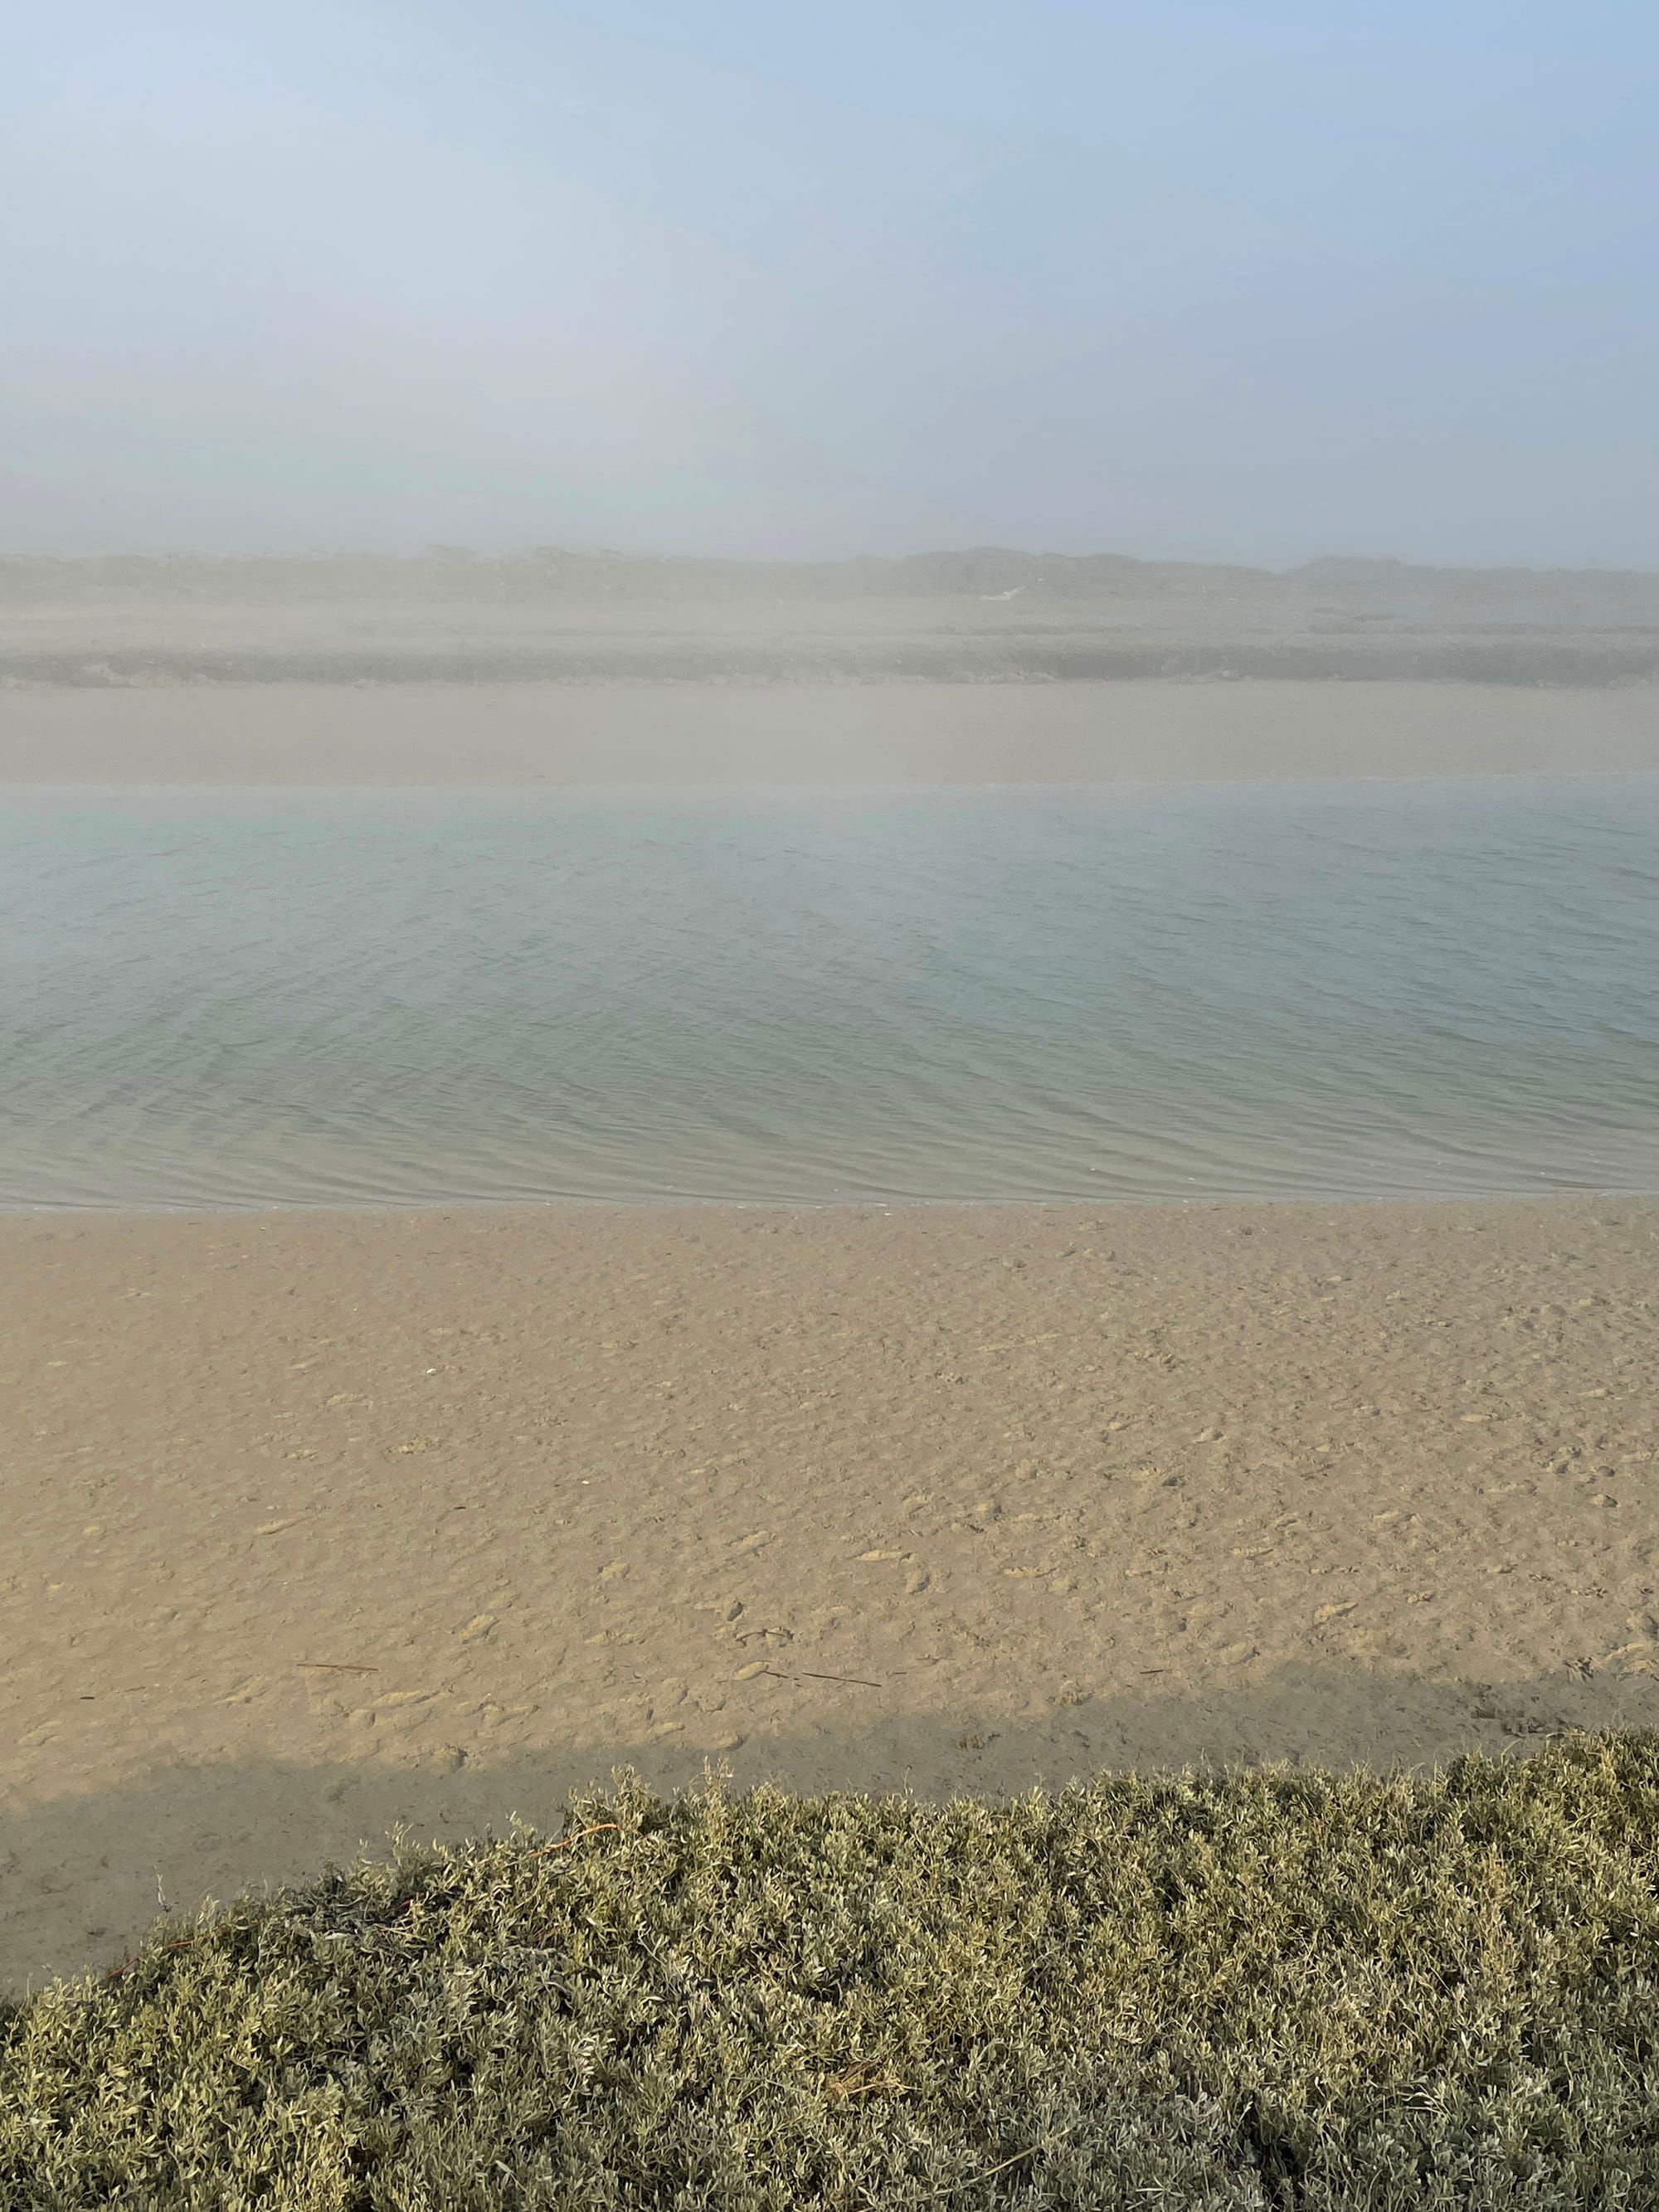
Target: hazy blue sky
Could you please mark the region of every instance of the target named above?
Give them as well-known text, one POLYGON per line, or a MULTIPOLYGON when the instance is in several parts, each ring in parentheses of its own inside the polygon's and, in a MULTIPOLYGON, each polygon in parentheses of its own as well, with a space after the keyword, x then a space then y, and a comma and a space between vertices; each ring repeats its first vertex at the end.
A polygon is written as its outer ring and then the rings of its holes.
POLYGON ((40 0, 9 33, 0 82, 0 539, 10 550, 592 545, 829 555, 981 543, 1291 562, 1317 552, 1659 566, 1659 7, 1612 0, 1224 0, 1224 4, 924 0, 40 0))

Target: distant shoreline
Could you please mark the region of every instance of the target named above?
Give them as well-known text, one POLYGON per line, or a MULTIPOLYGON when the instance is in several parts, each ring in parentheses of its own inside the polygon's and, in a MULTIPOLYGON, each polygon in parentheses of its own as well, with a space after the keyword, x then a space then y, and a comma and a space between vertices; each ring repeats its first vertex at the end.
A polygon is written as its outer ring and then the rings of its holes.
POLYGON ((1090 683, 1428 683, 1533 688, 1659 688, 1659 644, 1543 637, 1534 641, 1383 640, 1352 642, 1108 641, 1087 635, 888 639, 792 637, 787 640, 574 636, 538 647, 479 643, 351 648, 315 646, 0 652, 0 690, 44 688, 100 691, 333 684, 364 687, 417 684, 453 687, 532 684, 583 688, 647 684, 689 688, 971 684, 1015 689, 1090 683))
POLYGON ((110 689, 17 685, 0 690, 0 787, 802 787, 845 786, 897 788, 1018 782, 1220 781, 1282 777, 1659 773, 1659 686, 1518 686, 1408 681, 1221 683, 1157 679, 1054 684, 271 684, 110 689))
POLYGON ((586 555, 548 547, 517 556, 326 556, 231 560, 195 556, 62 560, 0 556, 0 681, 100 689, 282 684, 1036 684, 1173 680, 1433 682, 1576 686, 1659 684, 1659 576, 1638 572, 1424 568, 1391 561, 1322 560, 1287 572, 1103 556, 1070 557, 988 547, 896 560, 773 563, 586 555))

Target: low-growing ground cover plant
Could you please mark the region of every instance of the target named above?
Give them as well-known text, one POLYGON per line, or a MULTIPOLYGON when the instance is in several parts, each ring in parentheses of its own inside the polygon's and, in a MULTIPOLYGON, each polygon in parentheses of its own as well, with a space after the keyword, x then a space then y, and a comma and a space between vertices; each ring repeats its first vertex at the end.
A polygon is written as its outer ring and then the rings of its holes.
POLYGON ((948 1803, 719 1788, 658 1801, 629 1778, 574 1803, 560 1838, 520 1833, 327 1872, 312 1884, 161 1926, 111 1975, 47 1987, 0 2017, 0 2203, 8 2207, 271 2207, 298 2212, 830 2207, 1504 2208, 1659 2207, 1659 1738, 1575 1738, 1512 1762, 1474 1756, 1428 1778, 1295 1771, 1106 1778, 1053 1796, 948 1803))

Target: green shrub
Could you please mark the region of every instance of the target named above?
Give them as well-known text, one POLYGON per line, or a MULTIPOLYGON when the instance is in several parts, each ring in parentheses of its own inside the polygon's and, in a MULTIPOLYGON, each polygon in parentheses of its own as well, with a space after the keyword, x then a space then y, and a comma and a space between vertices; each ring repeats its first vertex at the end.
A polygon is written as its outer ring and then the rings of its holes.
POLYGON ((660 1802, 630 1781, 575 1803, 562 1843, 521 1835, 331 1872, 310 1886, 155 1929, 137 1957, 106 1979, 53 1984, 0 2021, 0 2203, 9 2208, 139 2206, 408 2209, 883 2207, 1526 2208, 1659 2207, 1659 1737, 1575 1739, 1523 1762, 1470 1758, 1428 1779, 1283 1770, 1214 1777, 1120 1778, 1001 1804, 707 1792, 660 1802))

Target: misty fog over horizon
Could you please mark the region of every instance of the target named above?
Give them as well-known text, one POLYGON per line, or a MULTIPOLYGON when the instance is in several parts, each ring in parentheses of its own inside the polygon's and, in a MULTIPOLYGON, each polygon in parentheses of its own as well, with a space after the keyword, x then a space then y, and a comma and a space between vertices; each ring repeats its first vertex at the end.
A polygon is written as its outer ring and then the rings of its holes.
POLYGON ((1208 579, 1324 580, 1348 584, 1442 577, 1468 580, 1652 577, 1659 574, 1659 562, 1431 561, 1362 550, 1325 550, 1291 561, 1185 559, 1104 545, 1076 550, 1002 543, 917 545, 881 553, 861 551, 822 556, 707 553, 667 544, 627 546, 585 542, 464 544, 438 539, 393 549, 347 543, 252 546, 236 552, 183 543, 148 549, 115 543, 66 552, 21 544, 0 549, 0 587, 16 592, 52 586, 113 590, 140 584, 189 590, 216 580, 261 587, 302 586, 305 578, 345 585, 362 578, 436 576, 463 597, 477 578, 538 574, 547 581, 590 580, 609 571, 643 588, 713 586, 910 591, 919 586, 958 590, 1017 574, 1023 589, 1035 584, 1073 593, 1133 584, 1136 576, 1183 576, 1200 588, 1208 579))
MULTIPOLYGON (((13 773, 48 773, 76 730, 86 763, 137 761, 102 705, 46 693, 236 687, 235 730, 214 762, 249 760, 258 686, 880 685, 1336 680, 1646 690, 1659 679, 1659 25, 1637 8, 1401 4, 1375 21, 1334 22, 1310 2, 939 0, 769 11, 748 0, 258 0, 231 12, 201 0, 69 0, 21 27, 0 100, 0 656, 13 773)), ((1571 758, 1648 760, 1639 714, 1602 702, 1571 758)), ((518 699, 501 764, 574 759, 541 732, 566 708, 518 699)), ((1537 726, 1504 759, 1555 762, 1537 726)), ((1469 764, 1496 758, 1486 737, 1452 747, 1469 764)), ((386 740, 413 726, 387 699, 386 740)))
POLYGON ((1418 0, 1350 22, 1297 0, 1251 8, 962 0, 766 11, 748 0, 544 4, 543 0, 298 0, 228 11, 201 0, 69 0, 16 26, 0 92, 0 552, 295 556, 319 547, 415 556, 433 545, 613 547, 618 556, 822 562, 1017 545, 1287 571, 1333 554, 1458 568, 1658 569, 1659 178, 1653 131, 1659 23, 1625 0, 1567 11, 1480 0, 1448 13, 1418 0))

